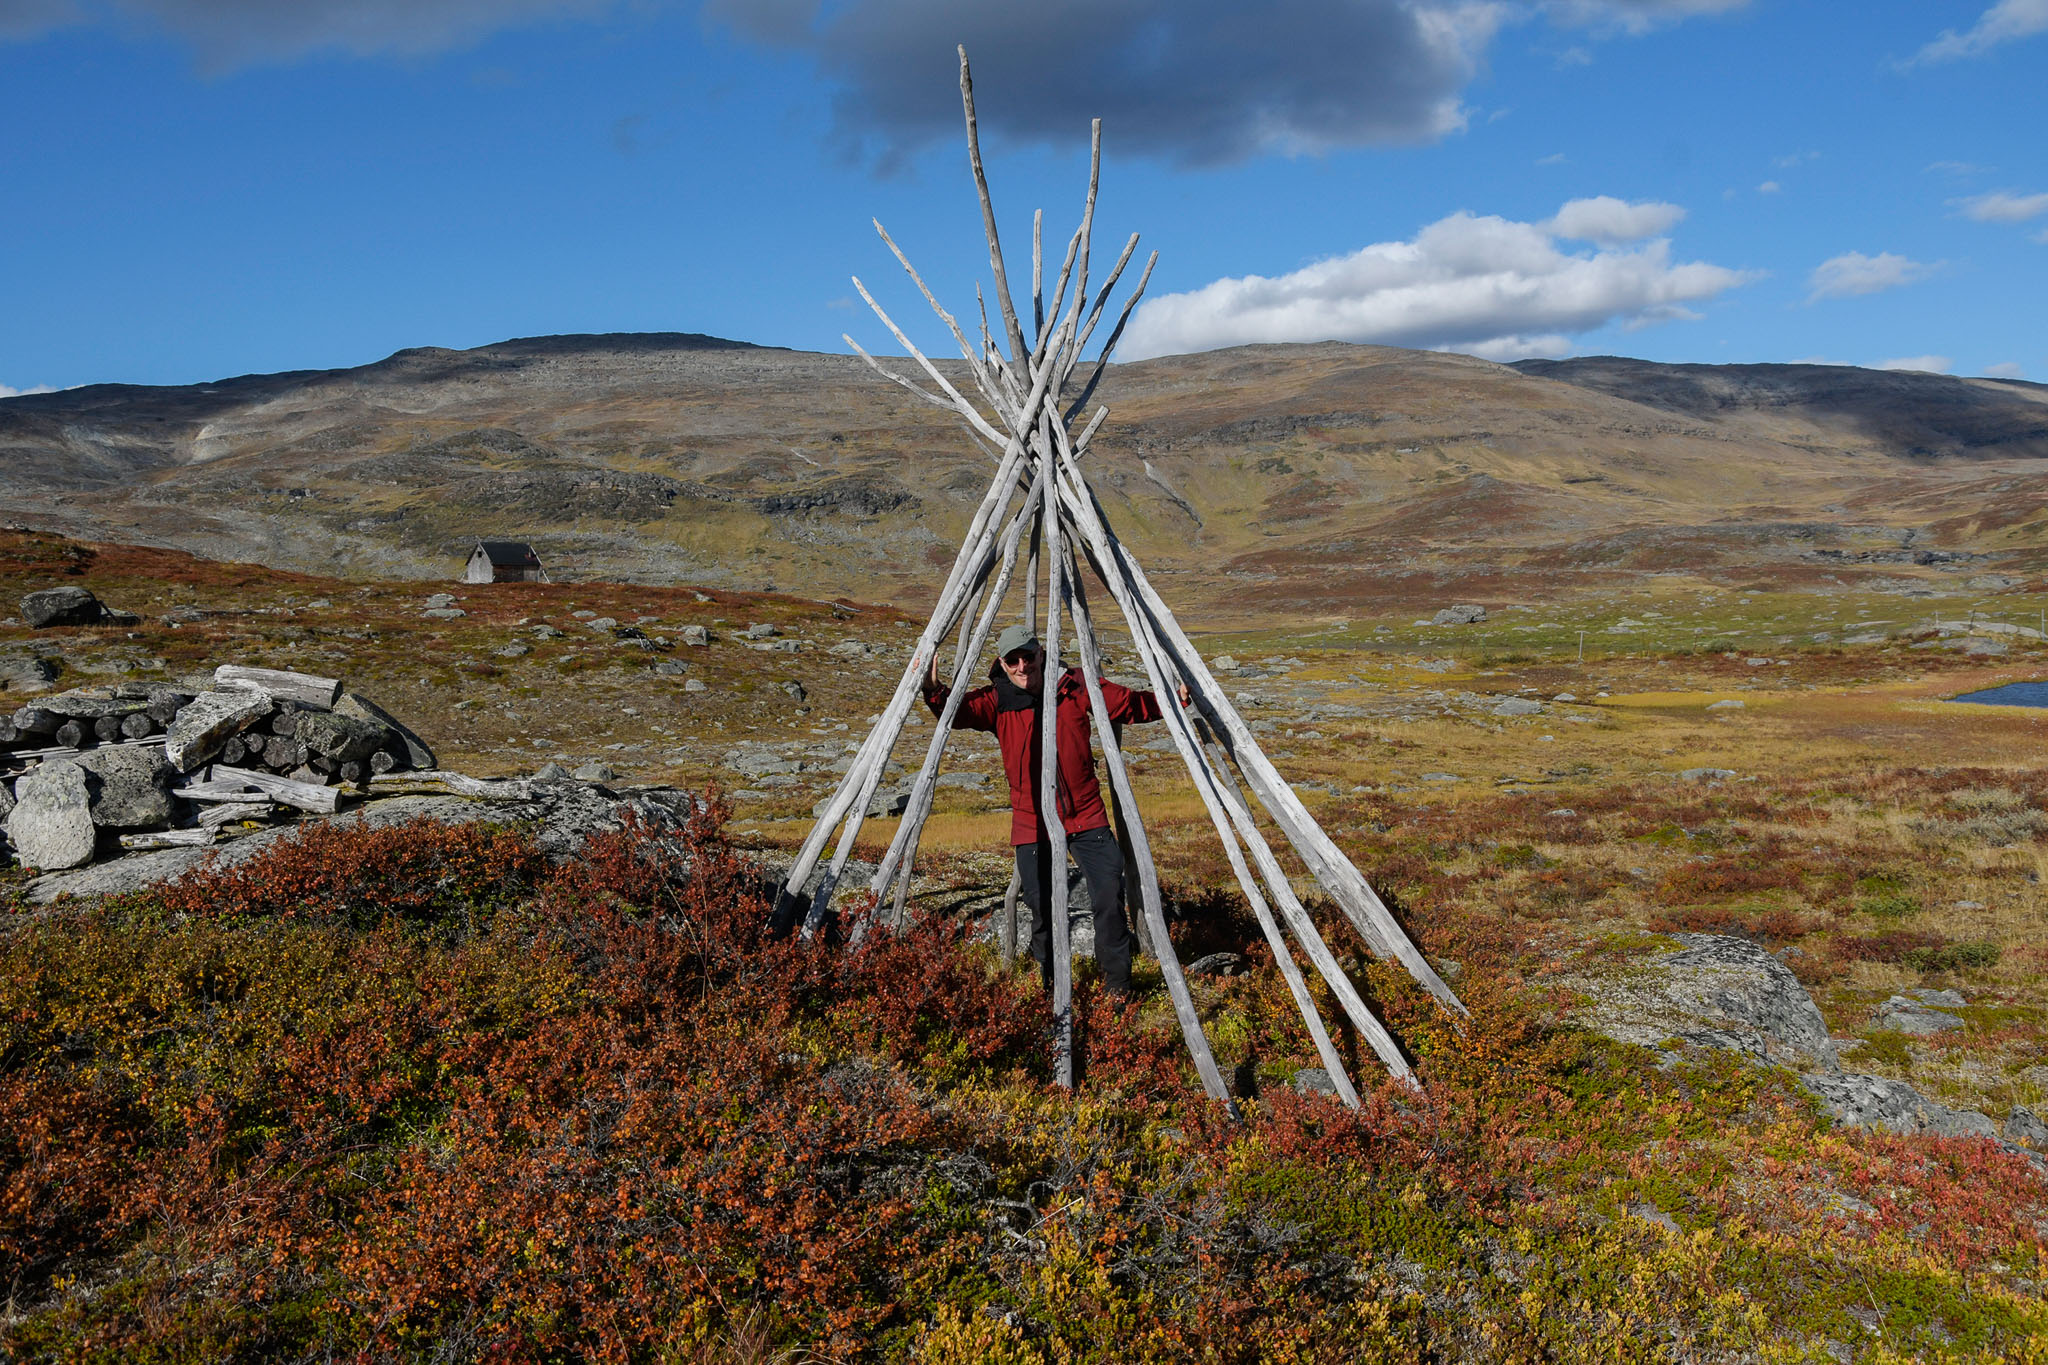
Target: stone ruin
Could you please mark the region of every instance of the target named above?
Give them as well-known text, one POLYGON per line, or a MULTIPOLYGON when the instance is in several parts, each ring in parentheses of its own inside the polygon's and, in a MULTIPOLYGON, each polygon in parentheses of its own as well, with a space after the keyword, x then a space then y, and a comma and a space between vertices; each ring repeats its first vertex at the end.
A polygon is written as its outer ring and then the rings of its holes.
POLYGON ((0 813, 12 853, 21 865, 47 873, 136 850, 206 846, 308 813, 331 814, 380 775, 435 770, 437 759, 423 740, 370 699, 345 689, 338 680, 224 664, 206 691, 137 682, 82 687, 34 699, 0 720, 0 813))

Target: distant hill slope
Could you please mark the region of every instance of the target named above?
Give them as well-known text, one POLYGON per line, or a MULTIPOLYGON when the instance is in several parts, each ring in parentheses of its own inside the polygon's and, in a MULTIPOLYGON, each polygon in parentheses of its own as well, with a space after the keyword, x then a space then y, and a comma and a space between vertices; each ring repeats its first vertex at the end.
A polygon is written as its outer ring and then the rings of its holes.
MULTIPOLYGON (((1100 394, 1113 413, 1088 459, 1120 530, 1184 597, 1217 619, 1356 610, 1454 591, 1523 595, 1646 570, 1804 573, 1907 562, 1938 547, 2025 569, 2048 541, 2048 387, 1822 366, 1671 366, 1613 358, 1503 365, 1433 352, 1323 344, 1250 347, 1115 366, 1100 394)), ((451 578, 477 538, 530 539, 558 575, 698 582, 911 602, 931 591, 990 471, 953 419, 876 378, 857 358, 757 347, 691 333, 532 337, 464 351, 418 348, 354 369, 248 376, 180 388, 107 385, 0 400, 0 500, 15 519, 81 536, 175 546, 210 556, 327 572, 451 578)))
POLYGON ((2048 384, 1811 364, 1733 365, 1673 365, 1616 357, 1588 357, 1560 361, 1526 360, 1512 366, 1525 374, 1569 383, 1662 410, 1721 421, 1763 416, 1811 424, 1815 429, 1855 433, 1890 454, 1916 458, 2007 456, 2038 457, 2048 454, 2048 384))

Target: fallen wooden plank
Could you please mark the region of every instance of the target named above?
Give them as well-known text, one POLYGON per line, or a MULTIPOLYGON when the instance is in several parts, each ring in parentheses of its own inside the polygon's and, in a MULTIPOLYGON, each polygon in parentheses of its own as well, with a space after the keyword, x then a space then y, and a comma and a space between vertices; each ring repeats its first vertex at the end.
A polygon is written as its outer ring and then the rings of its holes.
POLYGON ((216 780, 203 783, 193 783, 172 789, 175 796, 197 803, 239 803, 243 804, 267 802, 271 799, 268 793, 238 782, 223 780, 216 780))
POLYGON ((396 795, 414 793, 448 793, 490 800, 529 800, 533 794, 531 781, 524 779, 479 779, 446 770, 434 770, 429 772, 392 772, 374 775, 370 780, 371 795, 396 795))
MULTIPOLYGON (((8 762, 33 761, 54 758, 74 758, 92 750, 72 746, 59 745, 34 749, 10 750, 0 757, 8 762)), ((164 745, 164 736, 159 735, 138 739, 123 740, 95 746, 95 748, 164 745)))
POLYGON ((278 803, 317 813, 333 813, 339 808, 340 789, 300 781, 270 773, 216 764, 212 767, 214 783, 239 783, 265 793, 278 803))
POLYGON ((129 850, 147 850, 184 847, 207 847, 215 843, 216 833, 211 827, 126 834, 119 836, 120 847, 129 850))
POLYGON ((293 672, 224 664, 215 669, 214 687, 257 691, 276 699, 287 699, 314 710, 331 711, 342 692, 341 680, 293 672))
POLYGON ((198 814, 197 819, 201 826, 215 827, 238 821, 271 819, 285 809, 272 802, 266 797, 257 796, 249 800, 237 800, 208 806, 198 814))

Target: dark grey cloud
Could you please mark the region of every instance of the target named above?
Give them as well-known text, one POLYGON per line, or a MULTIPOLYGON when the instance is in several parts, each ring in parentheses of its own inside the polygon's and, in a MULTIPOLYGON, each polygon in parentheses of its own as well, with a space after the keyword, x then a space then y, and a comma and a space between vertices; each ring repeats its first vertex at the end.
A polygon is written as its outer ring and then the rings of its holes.
POLYGON ((0 39, 15 39, 31 37, 75 21, 78 8, 69 0, 0 0, 0 39))
POLYGON ((1042 0, 1038 3, 962 4, 955 0, 855 0, 823 7, 811 0, 706 0, 706 16, 757 42, 805 53, 834 87, 836 133, 851 147, 885 165, 926 144, 960 134, 956 45, 965 44, 975 67, 978 110, 986 129, 1017 141, 1072 144, 1099 115, 1112 148, 1194 165, 1228 163, 1268 151, 1309 152, 1357 145, 1432 140, 1464 125, 1459 96, 1505 11, 1498 5, 1391 0, 1275 0, 1252 6, 1237 0, 1042 0))
POLYGON ((91 4, 78 0, 0 0, 0 38, 27 38, 63 26, 102 22, 167 32, 190 43, 208 66, 235 67, 289 59, 320 51, 335 51, 354 56, 417 55, 462 46, 499 30, 553 18, 591 16, 615 8, 614 0, 106 0, 91 4))

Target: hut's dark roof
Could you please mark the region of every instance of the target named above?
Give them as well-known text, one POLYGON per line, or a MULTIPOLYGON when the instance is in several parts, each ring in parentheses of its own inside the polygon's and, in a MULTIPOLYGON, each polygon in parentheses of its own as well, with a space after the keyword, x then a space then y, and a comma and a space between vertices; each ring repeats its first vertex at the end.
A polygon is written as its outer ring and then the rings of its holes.
POLYGON ((494 567, 515 567, 520 568, 539 567, 540 562, 536 553, 528 543, 519 542, 485 540, 479 542, 479 547, 494 567))

